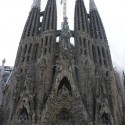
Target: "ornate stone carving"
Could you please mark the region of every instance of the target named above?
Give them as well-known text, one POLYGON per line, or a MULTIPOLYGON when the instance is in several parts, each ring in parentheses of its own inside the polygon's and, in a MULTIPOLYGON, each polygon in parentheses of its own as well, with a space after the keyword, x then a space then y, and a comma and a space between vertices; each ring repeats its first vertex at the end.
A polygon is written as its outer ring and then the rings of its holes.
POLYGON ((69 92, 66 86, 64 84, 60 90, 59 89, 58 96, 68 97, 69 96, 69 92))

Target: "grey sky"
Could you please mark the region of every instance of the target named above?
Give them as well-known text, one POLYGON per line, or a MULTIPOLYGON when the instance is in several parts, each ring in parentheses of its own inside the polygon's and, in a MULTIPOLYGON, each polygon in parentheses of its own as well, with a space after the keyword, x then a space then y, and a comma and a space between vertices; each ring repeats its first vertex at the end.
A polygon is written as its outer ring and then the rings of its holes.
MULTIPOLYGON (((4 57, 7 60, 6 65, 14 65, 14 63, 18 46, 23 29, 24 26, 29 12, 30 11, 33 0, 1 0, 0 7, 0 55, 0 59, 1 61, 4 57)), ((108 39, 112 57, 113 63, 118 65, 122 68, 121 69, 125 68, 125 36, 124 38, 125 32, 125 19, 124 15, 125 9, 125 1, 123 0, 95 0, 97 7, 103 22, 106 32, 108 39)), ((70 29, 73 29, 74 19, 74 12, 75 0, 67 0, 68 2, 68 7, 67 5, 68 10, 67 12, 70 29)), ((57 0, 58 10, 58 30, 61 26, 62 18, 62 7, 59 2, 62 0, 57 0)), ((47 0, 41 0, 41 10, 44 10, 47 0)), ((89 8, 89 0, 84 0, 87 10, 88 12, 89 8)))

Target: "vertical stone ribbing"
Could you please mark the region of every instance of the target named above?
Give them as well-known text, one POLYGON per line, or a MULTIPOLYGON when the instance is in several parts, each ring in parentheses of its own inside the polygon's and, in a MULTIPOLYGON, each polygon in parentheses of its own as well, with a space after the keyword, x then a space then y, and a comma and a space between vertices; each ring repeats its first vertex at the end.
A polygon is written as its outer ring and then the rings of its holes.
POLYGON ((56 1, 54 0, 48 0, 46 8, 44 13, 42 27, 41 28, 41 32, 43 32, 49 30, 56 30, 57 26, 57 16, 56 1))
POLYGON ((80 31, 89 33, 89 27, 87 15, 86 9, 84 4, 82 0, 78 0, 76 1, 75 10, 75 26, 74 28, 76 31, 80 31))
POLYGON ((89 13, 90 17, 89 15, 90 19, 90 33, 91 37, 94 41, 94 44, 96 44, 100 42, 101 43, 97 45, 97 51, 96 51, 98 56, 97 61, 97 63, 101 66, 105 66, 105 67, 109 66, 112 70, 112 63, 110 54, 109 50, 108 52, 106 52, 109 47, 108 46, 107 38, 106 36, 105 29, 104 29, 102 21, 99 14, 96 6, 94 2, 94 0, 90 0, 90 15, 89 13))
POLYGON ((37 6, 33 7, 32 5, 32 7, 27 20, 23 31, 22 38, 23 39, 27 37, 38 35, 39 31, 40 19, 40 8, 36 7, 37 6))
POLYGON ((89 51, 88 50, 88 43, 89 39, 87 38, 89 34, 89 23, 86 9, 83 1, 81 0, 77 0, 75 6, 75 15, 74 20, 75 26, 74 24, 75 34, 75 41, 76 49, 78 54, 84 56, 84 57, 88 56, 89 51))
POLYGON ((97 9, 95 4, 93 0, 90 0, 90 33, 92 38, 100 39, 106 41, 107 43, 107 38, 105 32, 105 28, 104 30, 103 24, 97 9))

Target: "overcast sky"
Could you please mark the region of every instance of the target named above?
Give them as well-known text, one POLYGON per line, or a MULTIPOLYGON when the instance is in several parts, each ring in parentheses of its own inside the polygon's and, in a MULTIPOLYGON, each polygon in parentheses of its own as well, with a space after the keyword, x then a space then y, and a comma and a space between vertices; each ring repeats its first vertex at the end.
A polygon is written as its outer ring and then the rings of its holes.
MULTIPOLYGON (((0 65, 3 58, 6 58, 6 65, 11 66, 15 65, 14 64, 15 59, 18 47, 23 29, 29 12, 30 11, 33 0, 0 0, 0 65)), ((111 52, 112 58, 114 65, 118 65, 121 69, 125 68, 125 18, 124 14, 125 10, 125 0, 95 0, 97 7, 103 22, 106 32, 111 52)), ((68 2, 68 7, 67 5, 68 10, 67 14, 70 27, 73 31, 74 19, 74 12, 75 0, 67 0, 68 2)), ((58 10, 58 29, 60 29, 62 20, 62 7, 59 2, 62 0, 57 0, 58 10)), ((41 0, 41 11, 43 11, 45 7, 47 0, 41 0)), ((84 0, 86 6, 87 12, 89 9, 89 0, 84 0)))

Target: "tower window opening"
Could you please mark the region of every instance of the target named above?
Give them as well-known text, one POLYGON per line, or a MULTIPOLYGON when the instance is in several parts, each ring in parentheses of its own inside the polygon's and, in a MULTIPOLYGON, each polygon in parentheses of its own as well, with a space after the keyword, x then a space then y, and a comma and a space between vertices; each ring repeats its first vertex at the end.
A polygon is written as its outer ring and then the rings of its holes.
POLYGON ((87 52, 88 51, 84 50, 84 55, 87 56, 87 52))
POLYGON ((23 57, 22 60, 23 63, 25 61, 25 57, 23 57))
POLYGON ((80 36, 79 39, 80 46, 82 46, 82 41, 80 36))
POLYGON ((95 47, 96 46, 92 45, 92 49, 93 57, 94 62, 97 62, 96 52, 95 47))
POLYGON ((27 48, 27 43, 24 48, 24 54, 26 54, 27 48))
POLYGON ((44 50, 44 55, 46 55, 47 51, 46 47, 44 50))
POLYGON ((40 16, 40 22, 42 22, 43 18, 43 16, 40 16))
POLYGON ((87 39, 83 38, 84 47, 86 48, 86 40, 87 39))
POLYGON ((104 58, 104 64, 106 68, 107 66, 107 62, 104 58))
POLYGON ((52 36, 50 36, 50 46, 52 43, 52 36))
POLYGON ((98 56, 101 57, 100 49, 99 46, 97 46, 98 56))
POLYGON ((75 42, 73 37, 71 37, 70 40, 70 44, 73 46, 75 46, 75 42))
POLYGON ((48 37, 46 37, 45 41, 45 45, 49 44, 48 43, 48 37))
POLYGON ((28 114, 27 110, 23 105, 23 108, 20 113, 19 120, 24 120, 22 121, 28 120, 28 114))
POLYGON ((59 43, 59 37, 56 37, 56 42, 59 43))
POLYGON ((90 41, 88 41, 88 43, 89 55, 91 58, 91 50, 90 41))
POLYGON ((40 45, 36 44, 35 44, 33 48, 34 55, 33 56, 33 60, 36 60, 37 58, 38 50, 38 46, 40 45))
POLYGON ((105 51, 103 47, 102 48, 102 54, 104 58, 105 56, 105 51))

